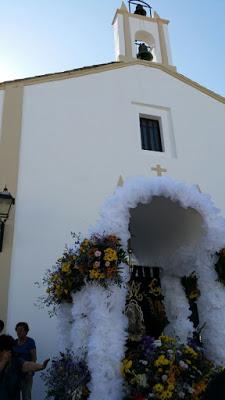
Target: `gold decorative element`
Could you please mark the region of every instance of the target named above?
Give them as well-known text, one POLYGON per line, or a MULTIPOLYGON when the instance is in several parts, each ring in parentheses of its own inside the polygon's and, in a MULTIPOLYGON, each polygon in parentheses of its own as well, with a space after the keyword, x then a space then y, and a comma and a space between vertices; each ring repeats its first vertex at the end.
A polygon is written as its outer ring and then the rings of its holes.
POLYGON ((152 279, 152 280, 148 286, 149 288, 149 293, 155 296, 156 297, 160 296, 162 293, 160 286, 158 284, 157 279, 152 279))
POLYGON ((167 169, 161 167, 160 164, 157 164, 156 167, 152 167, 151 170, 157 173, 157 176, 162 176, 163 172, 167 172, 167 169))
POLYGON ((133 280, 131 284, 129 284, 128 290, 128 294, 127 299, 128 297, 128 301, 132 299, 133 298, 138 301, 142 301, 143 300, 143 296, 140 292, 141 284, 140 282, 136 282, 133 280))
POLYGON ((166 316, 164 304, 163 305, 162 301, 157 300, 154 302, 154 306, 155 314, 160 316, 164 316, 164 317, 166 316))

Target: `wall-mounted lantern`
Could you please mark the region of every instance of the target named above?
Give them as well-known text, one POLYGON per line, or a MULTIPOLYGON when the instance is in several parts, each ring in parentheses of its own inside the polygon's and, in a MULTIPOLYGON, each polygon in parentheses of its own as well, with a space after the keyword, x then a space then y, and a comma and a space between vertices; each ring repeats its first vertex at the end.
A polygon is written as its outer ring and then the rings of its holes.
POLYGON ((3 241, 4 233, 5 223, 9 216, 9 214, 11 207, 15 202, 15 200, 11 194, 9 193, 7 188, 5 187, 3 191, 4 192, 0 192, 0 252, 2 252, 3 241))

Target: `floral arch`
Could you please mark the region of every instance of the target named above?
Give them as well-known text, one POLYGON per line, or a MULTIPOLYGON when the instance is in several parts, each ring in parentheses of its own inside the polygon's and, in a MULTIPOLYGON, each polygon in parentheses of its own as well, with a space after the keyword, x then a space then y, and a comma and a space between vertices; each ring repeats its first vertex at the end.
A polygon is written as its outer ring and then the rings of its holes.
MULTIPOLYGON (((203 339, 208 357, 220 364, 225 364, 224 336, 225 332, 225 288, 218 282, 214 266, 217 259, 216 254, 225 246, 225 222, 209 197, 199 192, 197 188, 165 177, 149 179, 141 177, 127 180, 103 205, 98 222, 90 229, 87 241, 94 237, 119 237, 121 242, 122 252, 127 250, 129 242, 138 264, 161 267, 162 271, 161 282, 166 312, 169 323, 165 333, 178 338, 184 344, 193 332, 193 325, 189 318, 190 314, 188 301, 181 283, 181 278, 195 270, 201 295, 198 300, 198 308, 200 324, 205 324, 203 339)), ((121 374, 121 362, 125 355, 127 337, 128 321, 124 311, 127 295, 127 283, 129 279, 129 269, 122 261, 120 265, 120 284, 114 279, 105 286, 86 280, 84 286, 72 294, 71 304, 58 303, 58 314, 61 349, 72 348, 77 360, 86 359, 91 376, 89 400, 121 400, 123 396, 123 378, 121 374)), ((83 247, 79 252, 79 262, 72 265, 77 270, 82 262, 83 247)), ((69 269, 68 263, 63 257, 60 262, 64 269, 69 269)), ((96 270, 91 270, 89 277, 96 274, 96 270)), ((113 258, 108 254, 109 265, 113 258)), ((73 260, 73 252, 68 256, 73 260)), ((99 252, 95 245, 95 253, 99 252)), ((120 258, 123 262, 123 254, 120 258)))
MULTIPOLYGON (((148 210, 155 221, 159 221, 159 225, 163 222, 162 217, 169 213, 168 225, 170 230, 166 234, 175 241, 171 243, 172 253, 165 248, 165 254, 160 255, 160 235, 162 231, 158 230, 158 246, 156 254, 146 254, 146 258, 139 261, 153 265, 163 266, 162 284, 165 295, 166 310, 170 324, 167 329, 170 334, 177 335, 184 341, 193 328, 188 318, 189 313, 187 301, 180 283, 180 277, 195 270, 199 277, 199 286, 201 293, 198 304, 199 313, 201 324, 205 323, 204 339, 208 355, 218 362, 224 363, 225 357, 225 351, 222 350, 224 339, 220 332, 225 332, 225 327, 222 322, 225 318, 225 294, 223 286, 217 280, 217 276, 214 268, 215 262, 215 254, 225 245, 225 221, 220 214, 208 195, 199 192, 198 188, 166 177, 148 178, 139 177, 127 180, 123 187, 119 187, 114 195, 109 198, 102 207, 100 219, 95 227, 91 231, 101 233, 113 233, 121 238, 124 247, 126 247, 130 236, 130 219, 135 218, 136 209, 136 221, 142 224, 148 217, 148 210), (177 235, 172 234, 173 229, 177 229, 177 235), (164 207, 158 204, 164 200, 164 207), (140 217, 138 221, 138 209, 143 213, 139 212, 140 217), (180 229, 184 221, 183 229, 180 229), (171 294, 167 298, 166 293, 171 294)), ((141 235, 145 234, 144 226, 141 235)), ((155 223, 153 230, 157 227, 155 223)), ((166 228, 165 223, 162 228, 166 228)))

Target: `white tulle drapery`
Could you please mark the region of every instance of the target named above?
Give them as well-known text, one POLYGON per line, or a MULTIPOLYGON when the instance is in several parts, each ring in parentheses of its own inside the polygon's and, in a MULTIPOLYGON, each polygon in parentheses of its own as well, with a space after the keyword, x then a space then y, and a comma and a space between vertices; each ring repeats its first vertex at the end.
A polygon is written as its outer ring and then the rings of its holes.
MULTIPOLYGON (((198 284, 201 291, 201 295, 198 301, 200 324, 205 324, 203 337, 208 356, 216 362, 225 364, 225 289, 217 280, 214 268, 215 260, 214 256, 225 244, 225 222, 209 197, 199 192, 196 187, 184 184, 164 177, 150 179, 144 178, 130 179, 111 196, 104 204, 97 224, 89 230, 89 236, 96 234, 104 235, 113 234, 120 238, 126 250, 129 237, 130 209, 134 209, 140 204, 148 204, 157 196, 164 197, 180 204, 183 209, 191 208, 197 211, 202 219, 202 234, 197 245, 180 248, 169 258, 158 257, 159 265, 164 269, 161 279, 166 311, 170 324, 167 328, 168 333, 181 339, 184 343, 193 330, 192 324, 188 319, 190 312, 187 300, 179 278, 195 270, 198 276, 198 284)), ((122 379, 120 373, 120 365, 125 353, 125 346, 127 335, 127 320, 123 313, 126 299, 126 284, 119 287, 113 285, 106 289, 98 285, 88 284, 81 291, 73 296, 73 303, 72 310, 67 308, 63 317, 63 306, 60 310, 60 325, 65 324, 61 332, 61 342, 69 342, 78 358, 86 357, 91 374, 90 393, 90 400, 122 400, 122 379), (71 333, 69 338, 69 329, 71 333)))

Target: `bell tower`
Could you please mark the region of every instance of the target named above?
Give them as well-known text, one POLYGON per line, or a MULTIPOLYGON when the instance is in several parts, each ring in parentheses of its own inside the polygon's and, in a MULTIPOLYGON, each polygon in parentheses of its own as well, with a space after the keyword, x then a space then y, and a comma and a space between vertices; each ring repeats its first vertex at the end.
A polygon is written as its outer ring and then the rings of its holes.
POLYGON ((128 0, 128 9, 123 0, 120 8, 117 10, 112 24, 114 29, 115 48, 116 58, 117 61, 130 62, 138 59, 161 64, 169 68, 176 69, 173 65, 172 60, 169 40, 168 27, 169 21, 161 18, 159 16, 156 12, 152 12, 152 7, 144 1, 140 0, 128 0))

